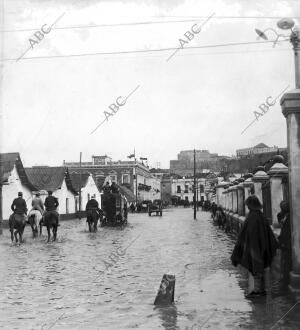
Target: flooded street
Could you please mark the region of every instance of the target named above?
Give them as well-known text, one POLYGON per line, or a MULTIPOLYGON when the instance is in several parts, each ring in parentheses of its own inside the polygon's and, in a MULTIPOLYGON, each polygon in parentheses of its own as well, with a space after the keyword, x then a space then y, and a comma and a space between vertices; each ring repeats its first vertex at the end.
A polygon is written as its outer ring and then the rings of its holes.
MULTIPOLYGON (((7 228, 0 240, 1 259, 0 264, 1 293, 0 310, 0 328, 7 329, 198 329, 270 329, 295 303, 292 297, 274 292, 266 297, 257 298, 255 302, 245 299, 245 291, 247 287, 247 277, 244 271, 231 265, 230 256, 234 242, 227 234, 213 226, 209 213, 199 211, 195 222, 192 218, 192 209, 166 209, 162 217, 154 216, 150 217, 146 214, 129 214, 129 224, 125 229, 103 227, 95 234, 88 233, 85 219, 61 222, 58 233, 58 242, 46 244, 44 236, 35 240, 31 238, 30 227, 26 227, 24 236, 26 241, 22 246, 11 246, 7 228), (156 308, 153 304, 163 274, 168 272, 176 275, 175 305, 167 308, 156 308)), ((300 303, 281 321, 275 325, 273 329, 299 329, 300 321, 300 303)))

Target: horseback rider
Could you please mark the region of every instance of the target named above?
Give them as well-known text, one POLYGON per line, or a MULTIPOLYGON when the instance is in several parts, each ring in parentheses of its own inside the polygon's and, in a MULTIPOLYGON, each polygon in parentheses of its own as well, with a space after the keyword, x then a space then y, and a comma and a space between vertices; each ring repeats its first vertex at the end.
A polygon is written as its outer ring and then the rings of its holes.
POLYGON ((93 210, 97 210, 97 212, 99 215, 103 212, 102 211, 99 207, 99 204, 94 195, 93 195, 90 200, 89 199, 86 205, 86 212, 93 210))
MULTIPOLYGON (((89 199, 86 205, 86 209, 87 221, 89 224, 90 227, 90 222, 92 218, 93 220, 93 212, 96 212, 97 216, 96 220, 97 222, 100 217, 100 222, 102 222, 102 218, 103 212, 99 207, 99 204, 97 200, 96 199, 95 195, 93 195, 90 200, 89 199)), ((96 230, 97 223, 95 226, 95 232, 96 230)))
POLYGON ((26 224, 27 218, 27 207, 26 202, 23 198, 23 194, 22 192, 18 192, 18 197, 14 199, 12 205, 11 204, 11 209, 14 213, 10 215, 9 220, 9 226, 11 234, 11 239, 13 243, 13 235, 15 236, 16 242, 18 242, 17 235, 19 232, 20 242, 24 241, 22 239, 23 232, 26 224))
POLYGON ((38 191, 35 195, 35 196, 32 201, 32 210, 38 210, 41 214, 42 216, 44 212, 44 205, 39 193, 38 191))
POLYGON ((11 209, 15 215, 16 214, 17 214, 24 217, 25 220, 27 213, 27 207, 26 202, 23 198, 23 194, 22 192, 18 192, 18 197, 14 199, 12 205, 11 204, 11 209))
MULTIPOLYGON (((52 196, 52 191, 48 191, 48 195, 45 200, 44 206, 45 206, 46 211, 44 215, 44 216, 49 212, 55 213, 57 214, 58 222, 59 220, 59 213, 57 212, 57 208, 59 205, 58 199, 56 197, 52 196)), ((59 222, 58 225, 59 227, 59 222)))

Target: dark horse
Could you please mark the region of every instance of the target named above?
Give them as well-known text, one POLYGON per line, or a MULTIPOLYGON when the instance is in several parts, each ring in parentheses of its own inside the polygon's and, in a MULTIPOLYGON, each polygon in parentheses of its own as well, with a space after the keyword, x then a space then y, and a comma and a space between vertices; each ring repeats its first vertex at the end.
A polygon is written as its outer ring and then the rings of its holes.
POLYGON ((87 221, 89 228, 89 232, 93 232, 92 231, 96 232, 97 230, 97 225, 99 217, 99 215, 98 210, 94 208, 95 209, 89 209, 87 212, 87 221))
POLYGON ((57 212, 55 211, 46 211, 43 218, 43 225, 47 227, 48 239, 48 243, 50 240, 50 229, 52 229, 53 235, 53 241, 55 241, 57 236, 57 232, 59 216, 57 212))
POLYGON ((17 234, 19 234, 20 243, 24 242, 23 241, 23 234, 27 219, 25 215, 13 214, 12 214, 9 219, 9 226, 11 234, 11 241, 14 242, 14 236, 17 243, 18 241, 17 234))

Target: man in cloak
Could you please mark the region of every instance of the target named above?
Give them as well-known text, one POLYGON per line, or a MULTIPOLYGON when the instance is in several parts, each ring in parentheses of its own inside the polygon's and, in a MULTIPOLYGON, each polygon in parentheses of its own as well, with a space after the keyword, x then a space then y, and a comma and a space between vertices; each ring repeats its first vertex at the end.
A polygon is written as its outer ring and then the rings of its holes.
POLYGON ((249 212, 244 223, 233 251, 231 258, 232 264, 235 266, 240 265, 247 269, 249 273, 249 291, 247 297, 251 298, 252 296, 266 295, 265 284, 265 270, 270 266, 275 255, 278 243, 268 222, 261 211, 262 205, 257 196, 253 195, 250 195, 245 202, 249 210, 249 212))

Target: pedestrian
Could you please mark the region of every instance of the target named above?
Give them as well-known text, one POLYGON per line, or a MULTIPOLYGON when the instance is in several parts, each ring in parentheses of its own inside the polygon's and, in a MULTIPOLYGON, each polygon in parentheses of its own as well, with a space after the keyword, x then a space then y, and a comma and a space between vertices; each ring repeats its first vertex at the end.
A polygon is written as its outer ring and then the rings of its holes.
POLYGON ((130 206, 130 209, 133 214, 135 211, 135 206, 133 202, 132 202, 130 206))
POLYGON ((265 270, 270 266, 275 255, 278 244, 267 220, 261 211, 262 206, 257 196, 253 195, 250 195, 245 202, 249 210, 249 212, 244 223, 231 256, 231 261, 234 266, 240 265, 247 269, 249 277, 248 280, 248 292, 247 297, 252 297, 266 294, 265 281, 265 270))
POLYGON ((217 204, 214 202, 213 201, 211 208, 213 221, 215 219, 217 208, 217 204))
POLYGON ((214 219, 219 228, 221 228, 221 226, 223 230, 223 227, 223 226, 225 222, 225 215, 223 210, 222 207, 218 206, 216 210, 215 217, 214 219))
POLYGON ((281 278, 284 283, 289 283, 289 274, 292 269, 292 250, 291 237, 290 214, 289 205, 288 201, 283 201, 280 203, 280 207, 281 211, 277 215, 278 220, 281 228, 280 234, 278 238, 279 243, 279 247, 281 251, 281 259, 280 257, 281 265, 281 278))

